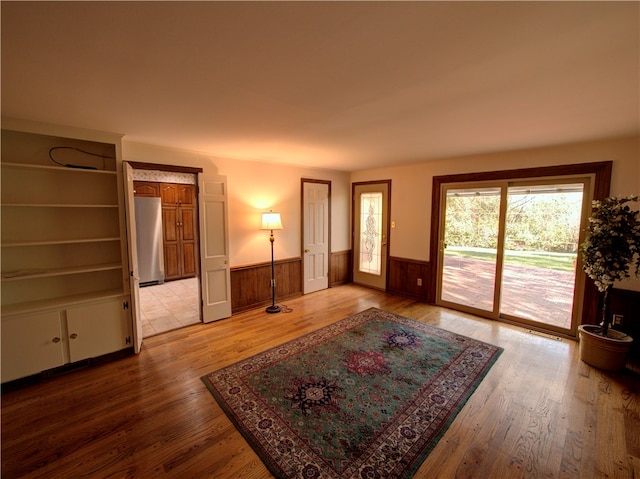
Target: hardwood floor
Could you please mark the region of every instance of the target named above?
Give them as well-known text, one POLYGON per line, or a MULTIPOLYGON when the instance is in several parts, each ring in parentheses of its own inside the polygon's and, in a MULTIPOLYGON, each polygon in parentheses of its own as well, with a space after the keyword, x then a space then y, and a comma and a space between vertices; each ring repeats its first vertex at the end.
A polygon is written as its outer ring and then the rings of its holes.
POLYGON ((267 469, 222 411, 200 379, 204 374, 373 306, 501 346, 506 349, 414 477, 419 478, 640 478, 640 406, 638 402, 639 376, 633 372, 603 373, 579 361, 576 341, 551 339, 522 329, 352 285, 345 285, 295 299, 287 303, 293 312, 269 316, 262 310, 249 311, 209 325, 200 324, 146 339, 141 354, 93 368, 82 369, 15 391, 2 394, 2 478, 231 478, 272 478, 267 469))

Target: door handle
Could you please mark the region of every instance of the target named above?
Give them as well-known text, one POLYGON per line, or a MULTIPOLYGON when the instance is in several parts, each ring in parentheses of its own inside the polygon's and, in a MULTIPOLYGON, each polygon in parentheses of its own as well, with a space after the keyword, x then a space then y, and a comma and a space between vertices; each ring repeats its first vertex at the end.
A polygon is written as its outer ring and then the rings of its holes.
POLYGON ((311 251, 309 249, 305 249, 304 251, 305 253, 309 253, 311 251))

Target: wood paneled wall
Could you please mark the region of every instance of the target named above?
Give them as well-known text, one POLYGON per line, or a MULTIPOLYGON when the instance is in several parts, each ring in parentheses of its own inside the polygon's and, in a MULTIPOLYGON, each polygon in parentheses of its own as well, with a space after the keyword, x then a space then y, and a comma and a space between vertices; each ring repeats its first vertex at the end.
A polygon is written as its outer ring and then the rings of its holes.
POLYGON ((336 286, 352 282, 352 271, 351 250, 347 250, 343 251, 330 253, 330 271, 329 286, 336 286))
POLYGON ((631 352, 631 357, 635 364, 640 364, 640 292, 630 290, 616 289, 611 289, 610 313, 623 315, 623 320, 622 325, 614 327, 623 331, 633 337, 634 341, 631 352))
MULTIPOLYGON (((272 301, 271 282, 271 262, 232 267, 230 272, 231 278, 232 314, 269 305, 272 301)), ((302 278, 303 272, 302 258, 291 258, 274 262, 274 271, 276 286, 276 303, 298 296, 302 295, 302 278)), ((330 274, 329 283, 330 287, 351 282, 351 250, 330 253, 330 274)))
MULTIPOLYGON (((267 305, 272 302, 271 277, 271 262, 234 267, 230 271, 231 281, 232 312, 235 313, 267 305)), ((291 258, 274 262, 274 272, 276 288, 276 303, 288 298, 301 295, 302 263, 301 258, 291 258)))
POLYGON ((389 257, 388 280, 388 292, 418 300, 427 302, 429 287, 429 282, 431 275, 430 266, 430 262, 394 257, 389 257), (418 280, 421 280, 422 285, 418 285, 418 280))

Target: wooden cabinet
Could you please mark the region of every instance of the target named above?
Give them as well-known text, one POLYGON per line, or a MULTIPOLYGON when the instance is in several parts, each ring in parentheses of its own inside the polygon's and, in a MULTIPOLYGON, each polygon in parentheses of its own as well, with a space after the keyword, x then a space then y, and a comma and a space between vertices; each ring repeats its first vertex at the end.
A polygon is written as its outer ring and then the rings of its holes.
POLYGON ((156 182, 140 181, 134 181, 134 195, 142 197, 160 197, 159 188, 160 184, 156 182))
POLYGON ((195 207, 195 185, 185 184, 160 183, 160 194, 162 201, 162 205, 169 207, 173 206, 178 207, 195 207))
POLYGON ((164 240, 165 280, 171 280, 192 277, 196 275, 198 262, 197 253, 196 228, 195 185, 160 183, 160 190, 162 201, 163 234, 164 240))
POLYGON ((79 357, 93 357, 123 349, 130 334, 132 323, 130 312, 122 312, 122 304, 129 294, 127 249, 122 202, 119 193, 120 179, 116 155, 118 138, 111 142, 78 139, 20 131, 2 130, 1 214, 1 236, 2 382, 74 360, 79 357), (66 346, 65 329, 74 308, 95 308, 106 301, 114 301, 120 306, 96 315, 90 313, 73 316, 89 334, 93 330, 96 340, 79 355, 59 353, 66 346), (118 335, 118 341, 105 340, 110 335, 118 335), (92 322, 94 317, 100 317, 100 325, 92 322))
POLYGON ((147 196, 160 197, 162 206, 163 244, 165 280, 174 280, 197 276, 198 256, 196 198, 196 187, 192 184, 183 184, 142 181, 134 181, 135 196, 147 196))

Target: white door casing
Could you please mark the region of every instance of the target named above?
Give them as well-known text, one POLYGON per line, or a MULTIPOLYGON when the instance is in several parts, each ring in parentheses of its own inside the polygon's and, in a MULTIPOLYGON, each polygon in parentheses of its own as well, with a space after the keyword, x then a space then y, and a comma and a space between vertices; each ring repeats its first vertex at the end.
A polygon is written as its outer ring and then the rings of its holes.
POLYGON ((139 287, 140 278, 138 267, 137 242, 135 220, 133 174, 133 169, 128 162, 123 162, 123 171, 125 198, 125 206, 126 226, 128 241, 129 277, 130 293, 130 305, 132 320, 133 341, 135 353, 139 353, 141 349, 143 340, 143 334, 140 310, 139 287))
POLYGON ((231 316, 231 300, 229 254, 228 228, 227 183, 225 176, 213 175, 198 173, 198 179, 199 189, 201 270, 202 318, 205 323, 210 322, 231 316))
POLYGON ((329 247, 330 183, 303 180, 303 250, 304 268, 303 295, 328 288, 329 282, 329 247))

